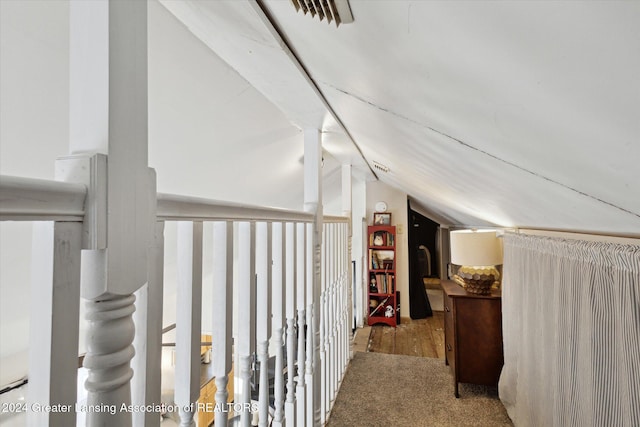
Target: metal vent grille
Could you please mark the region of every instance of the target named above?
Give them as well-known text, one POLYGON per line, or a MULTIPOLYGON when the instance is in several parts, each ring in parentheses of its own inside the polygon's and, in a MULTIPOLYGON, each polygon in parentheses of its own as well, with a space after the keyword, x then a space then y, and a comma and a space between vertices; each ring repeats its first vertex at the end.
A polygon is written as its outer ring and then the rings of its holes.
POLYGON ((305 14, 310 13, 312 17, 318 17, 321 21, 326 18, 328 23, 334 22, 337 28, 341 23, 344 24, 353 22, 353 18, 348 0, 290 0, 297 11, 301 11, 305 14))
POLYGON ((373 161, 373 167, 383 172, 387 173, 391 170, 390 169, 389 167, 375 161, 373 161))

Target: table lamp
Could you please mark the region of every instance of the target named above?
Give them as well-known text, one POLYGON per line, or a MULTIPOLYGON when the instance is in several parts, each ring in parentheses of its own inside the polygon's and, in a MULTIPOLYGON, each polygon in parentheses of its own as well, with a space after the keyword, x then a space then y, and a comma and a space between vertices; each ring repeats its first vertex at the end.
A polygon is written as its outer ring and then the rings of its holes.
POLYGON ((502 248, 495 230, 458 230, 450 232, 451 263, 460 266, 454 280, 461 283, 469 293, 484 295, 490 294, 492 285, 499 280, 499 274, 495 266, 502 264, 502 248))

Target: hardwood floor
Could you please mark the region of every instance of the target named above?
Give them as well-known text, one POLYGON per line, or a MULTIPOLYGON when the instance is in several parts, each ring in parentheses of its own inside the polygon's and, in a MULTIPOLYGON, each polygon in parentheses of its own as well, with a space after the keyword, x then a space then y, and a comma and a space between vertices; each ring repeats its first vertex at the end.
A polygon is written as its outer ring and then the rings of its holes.
POLYGON ((402 318, 402 322, 395 328, 387 326, 379 325, 372 326, 369 337, 368 350, 366 351, 372 352, 444 359, 444 313, 441 311, 433 311, 433 317, 414 320, 407 318, 402 318))

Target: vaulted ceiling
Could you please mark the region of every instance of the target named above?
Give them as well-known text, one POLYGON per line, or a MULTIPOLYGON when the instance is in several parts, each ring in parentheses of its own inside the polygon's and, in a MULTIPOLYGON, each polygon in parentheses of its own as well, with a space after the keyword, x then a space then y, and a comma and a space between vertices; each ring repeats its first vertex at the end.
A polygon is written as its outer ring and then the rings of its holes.
POLYGON ((567 1, 535 2, 350 0, 354 23, 336 26, 296 11, 290 1, 266 0, 262 1, 160 1, 202 41, 285 114, 286 119, 299 128, 316 127, 324 132, 325 149, 341 162, 350 162, 368 179, 377 178, 407 193, 411 199, 442 221, 459 224, 512 226, 640 234, 640 24, 640 2, 619 1, 567 1), (387 173, 373 167, 376 162, 390 168, 387 173))

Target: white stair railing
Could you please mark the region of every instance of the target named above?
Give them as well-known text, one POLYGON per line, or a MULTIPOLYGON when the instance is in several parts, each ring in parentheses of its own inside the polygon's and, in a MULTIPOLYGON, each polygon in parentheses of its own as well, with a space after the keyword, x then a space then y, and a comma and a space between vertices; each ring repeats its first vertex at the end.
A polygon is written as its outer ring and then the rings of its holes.
MULTIPOLYGON (((326 423, 348 361, 350 329, 348 290, 349 283, 348 219, 341 217, 324 217, 321 256, 314 257, 314 217, 311 213, 256 207, 158 193, 155 238, 148 257, 148 283, 137 292, 136 335, 134 341, 138 354, 133 360, 132 404, 152 406, 159 403, 161 370, 159 356, 161 332, 164 247, 164 222, 178 221, 178 305, 176 313, 176 378, 175 401, 183 426, 194 425, 196 412, 207 409, 196 405, 200 392, 201 303, 212 307, 211 339, 213 372, 216 386, 215 424, 221 426, 229 425, 227 387, 236 351, 236 385, 240 392, 235 403, 241 425, 250 426, 253 411, 257 412, 259 425, 311 426, 326 423), (213 301, 202 301, 202 272, 204 263, 212 263, 213 301), (203 259, 203 231, 207 222, 213 223, 213 259, 203 259), (260 367, 259 392, 252 398, 250 380, 258 363, 260 367), (269 356, 275 361, 273 397, 269 393, 269 356), (320 268, 322 280, 315 285, 313 279, 315 268, 320 268), (237 292, 238 312, 233 314, 233 292, 237 292), (232 318, 237 320, 237 335, 233 337, 232 318), (237 256, 234 270, 234 241, 237 256)), ((37 351, 30 359, 29 382, 32 387, 29 403, 43 405, 76 405, 78 323, 80 260, 84 199, 88 190, 82 185, 0 176, 0 220, 51 221, 40 225, 34 257, 42 274, 34 276, 34 289, 44 297, 37 300, 38 310, 32 311, 32 324, 40 325, 31 334, 32 350, 37 351)), ((41 426, 67 426, 75 424, 76 413, 32 412, 29 424, 41 426)), ((160 418, 153 407, 149 412, 138 416, 118 414, 138 426, 159 425, 160 418)), ((94 376, 92 386, 107 390, 99 396, 114 404, 121 413, 119 402, 110 400, 107 384, 101 384, 101 376, 94 376)), ((89 418, 89 423, 109 422, 106 416, 89 418)), ((128 301, 122 316, 131 316, 128 301)), ((117 322, 111 322, 115 336, 119 333, 117 322)), ((116 306, 109 309, 119 313, 116 306)))

